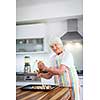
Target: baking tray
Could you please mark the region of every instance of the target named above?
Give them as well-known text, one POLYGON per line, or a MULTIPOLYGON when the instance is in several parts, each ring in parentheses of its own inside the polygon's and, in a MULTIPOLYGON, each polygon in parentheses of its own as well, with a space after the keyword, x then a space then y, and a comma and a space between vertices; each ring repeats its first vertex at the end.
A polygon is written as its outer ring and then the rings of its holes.
POLYGON ((46 91, 51 90, 57 87, 55 86, 57 85, 37 85, 32 84, 24 86, 20 89, 25 90, 32 90, 39 91, 37 90, 42 91, 46 91))

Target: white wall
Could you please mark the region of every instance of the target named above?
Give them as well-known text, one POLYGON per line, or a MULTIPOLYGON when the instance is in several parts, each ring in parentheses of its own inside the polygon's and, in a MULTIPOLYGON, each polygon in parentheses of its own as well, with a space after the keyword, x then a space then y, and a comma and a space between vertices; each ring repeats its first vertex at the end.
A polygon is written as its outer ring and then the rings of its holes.
POLYGON ((74 60, 75 68, 76 66, 78 70, 82 70, 83 68, 83 43, 82 45, 81 41, 77 41, 76 44, 74 41, 74 43, 70 41, 69 43, 68 41, 66 46, 65 44, 65 49, 67 49, 72 53, 74 60))
POLYGON ((17 60, 16 58, 16 70, 17 72, 21 71, 19 72, 24 72, 24 58, 26 55, 30 56, 30 64, 33 69, 36 68, 37 67, 36 64, 34 66, 34 62, 37 60, 41 60, 45 62, 45 64, 48 64, 48 60, 47 59, 49 56, 49 54, 44 54, 40 53, 42 54, 30 54, 16 55, 17 60), (34 67, 35 68, 33 68, 33 67, 34 67))
POLYGON ((67 32, 67 24, 66 19, 65 21, 51 22, 46 24, 46 28, 48 37, 53 36, 57 36, 61 37, 63 34, 67 32))
POLYGON ((71 16, 82 15, 83 11, 82 13, 82 5, 83 7, 82 0, 70 0, 66 1, 60 2, 47 3, 35 5, 33 3, 33 7, 31 4, 31 6, 27 6, 17 7, 16 12, 16 19, 17 21, 30 20, 46 19, 49 18, 64 17, 71 16))
POLYGON ((73 47, 71 51, 72 54, 74 58, 75 67, 77 67, 77 69, 82 70, 83 68, 83 46, 81 44, 80 47, 73 47))

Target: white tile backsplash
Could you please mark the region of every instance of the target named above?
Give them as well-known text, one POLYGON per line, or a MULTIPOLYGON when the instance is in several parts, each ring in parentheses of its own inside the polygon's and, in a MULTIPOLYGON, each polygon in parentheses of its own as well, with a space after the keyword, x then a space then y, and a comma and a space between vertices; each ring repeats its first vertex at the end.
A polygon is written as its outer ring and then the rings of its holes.
MULTIPOLYGON (((48 61, 49 55, 48 53, 46 54, 31 54, 27 56, 30 56, 30 64, 32 69, 37 69, 36 66, 37 68, 37 64, 34 64, 36 60, 40 60, 44 61, 46 65, 48 65, 48 61)), ((24 55, 16 55, 16 72, 23 72, 24 70, 24 57, 27 55, 22 54, 24 55)))

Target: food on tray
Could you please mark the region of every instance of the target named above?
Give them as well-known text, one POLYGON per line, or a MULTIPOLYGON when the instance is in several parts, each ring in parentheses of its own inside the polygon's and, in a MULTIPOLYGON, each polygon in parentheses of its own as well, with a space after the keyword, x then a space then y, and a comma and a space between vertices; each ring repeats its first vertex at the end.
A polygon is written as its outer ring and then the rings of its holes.
POLYGON ((48 89, 46 90, 53 88, 49 85, 42 85, 40 86, 32 86, 32 89, 36 89, 43 90, 48 89))
POLYGON ((47 87, 46 85, 46 89, 51 89, 51 86, 49 84, 47 87))
POLYGON ((27 90, 43 90, 44 91, 53 89, 57 86, 53 85, 47 85, 45 84, 39 85, 29 84, 31 85, 27 85, 23 87, 22 88, 22 89, 27 90))

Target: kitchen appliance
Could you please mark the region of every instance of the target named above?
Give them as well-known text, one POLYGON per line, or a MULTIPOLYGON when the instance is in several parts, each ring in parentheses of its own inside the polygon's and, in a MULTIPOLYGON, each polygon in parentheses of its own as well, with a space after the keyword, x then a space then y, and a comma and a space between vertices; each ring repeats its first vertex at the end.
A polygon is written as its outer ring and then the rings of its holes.
POLYGON ((83 39, 82 35, 78 32, 78 19, 68 19, 67 22, 67 32, 60 38, 63 40, 71 41, 70 40, 72 41, 73 40, 82 40, 83 39))
POLYGON ((24 72, 25 73, 30 73, 31 71, 30 61, 30 57, 29 56, 25 56, 24 59, 25 59, 24 72))

